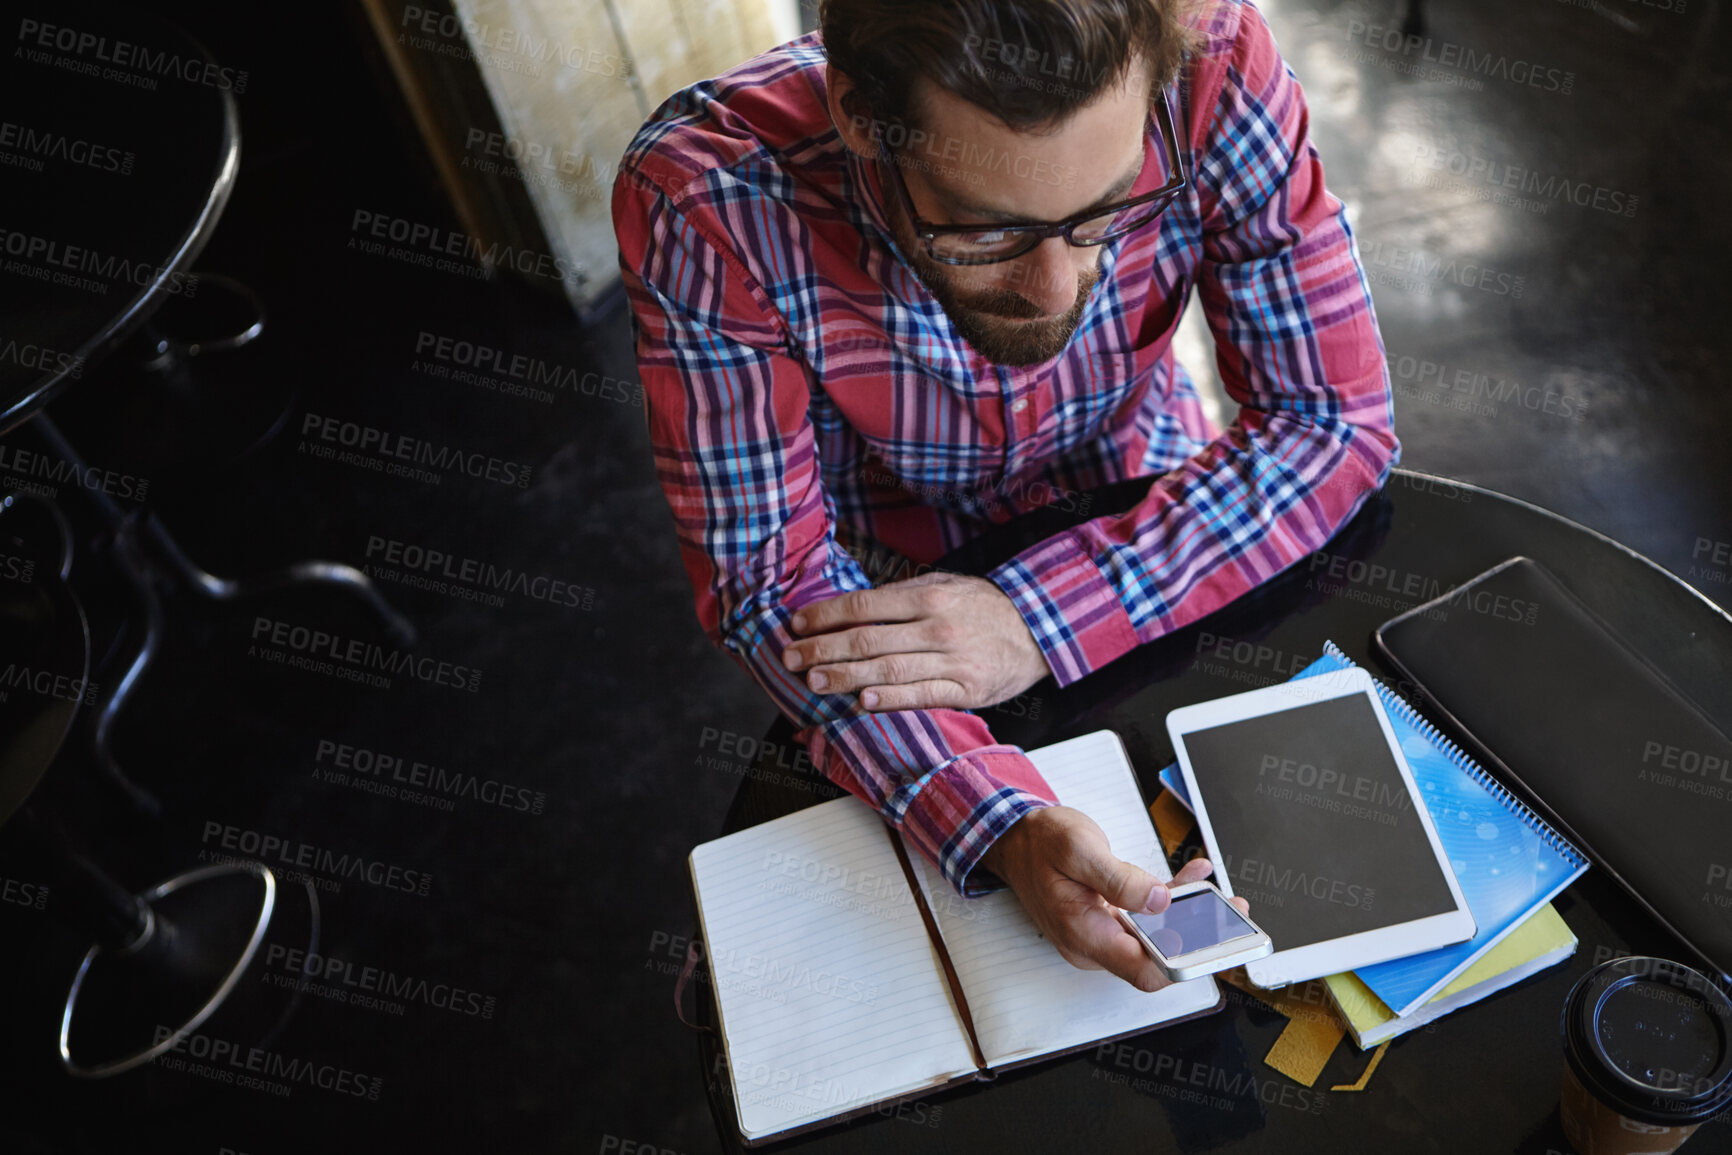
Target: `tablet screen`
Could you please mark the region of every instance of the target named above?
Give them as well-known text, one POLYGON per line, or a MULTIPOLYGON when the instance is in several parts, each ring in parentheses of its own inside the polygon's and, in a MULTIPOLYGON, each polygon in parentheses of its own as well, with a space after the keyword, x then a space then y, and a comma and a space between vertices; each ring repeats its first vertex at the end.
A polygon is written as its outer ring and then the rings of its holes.
POLYGON ((1454 901, 1367 694, 1355 693, 1186 733, 1183 738, 1221 855, 1215 871, 1251 903, 1251 916, 1281 951, 1456 910, 1454 901))

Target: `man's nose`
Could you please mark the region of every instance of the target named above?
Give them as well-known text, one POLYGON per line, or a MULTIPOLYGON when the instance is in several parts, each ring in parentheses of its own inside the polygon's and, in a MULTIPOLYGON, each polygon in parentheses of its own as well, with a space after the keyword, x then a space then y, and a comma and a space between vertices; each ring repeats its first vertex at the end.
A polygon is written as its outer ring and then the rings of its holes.
POLYGON ((1076 300, 1079 272, 1079 255, 1093 253, 1072 246, 1062 237, 1049 237, 1015 263, 1013 290, 1041 309, 1047 317, 1065 313, 1076 300))

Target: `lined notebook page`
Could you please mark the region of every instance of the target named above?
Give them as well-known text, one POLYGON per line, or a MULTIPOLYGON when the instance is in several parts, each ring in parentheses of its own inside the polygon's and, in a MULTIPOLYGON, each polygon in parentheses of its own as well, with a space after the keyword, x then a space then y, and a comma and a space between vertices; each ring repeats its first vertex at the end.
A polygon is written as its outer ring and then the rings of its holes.
MULTIPOLYGON (((1218 987, 1209 977, 1171 985, 1150 995, 1105 972, 1077 970, 1034 927, 1016 896, 1007 889, 979 899, 960 899, 931 865, 911 852, 923 889, 931 903, 961 983, 988 1064, 995 1066, 1079 1046, 1208 1009, 1219 1001, 1218 987)), ((1063 804, 1083 811, 1103 829, 1116 855, 1164 880, 1172 877, 1121 742, 1111 731, 1101 731, 1027 752, 1063 804)))
POLYGON ((750 1140, 950 1080, 977 1069, 936 956, 881 818, 856 798, 839 798, 699 846, 690 859, 742 1133, 750 1140))

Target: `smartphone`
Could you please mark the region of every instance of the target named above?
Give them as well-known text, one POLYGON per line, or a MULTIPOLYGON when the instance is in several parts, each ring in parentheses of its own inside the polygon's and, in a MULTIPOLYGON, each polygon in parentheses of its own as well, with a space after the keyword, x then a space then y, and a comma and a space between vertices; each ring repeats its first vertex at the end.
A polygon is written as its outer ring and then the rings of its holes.
POLYGON ((1171 905, 1160 915, 1119 911, 1120 920, 1141 943, 1165 975, 1173 981, 1185 981, 1235 967, 1271 954, 1274 948, 1268 935, 1227 900, 1212 882, 1203 881, 1171 887, 1171 905))

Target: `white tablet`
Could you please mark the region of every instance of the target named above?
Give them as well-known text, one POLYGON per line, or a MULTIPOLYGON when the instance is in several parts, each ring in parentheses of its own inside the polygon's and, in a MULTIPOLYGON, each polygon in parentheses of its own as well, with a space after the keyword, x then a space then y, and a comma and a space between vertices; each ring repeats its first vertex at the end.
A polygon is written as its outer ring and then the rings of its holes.
POLYGON ((1249 900, 1253 919, 1271 936, 1274 953, 1245 967, 1251 982, 1267 989, 1467 941, 1477 926, 1410 771, 1368 672, 1354 667, 1172 710, 1167 725, 1220 890, 1249 900))

